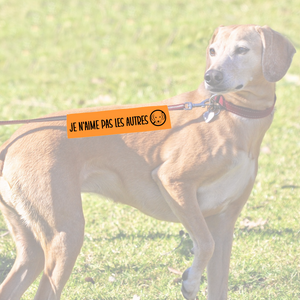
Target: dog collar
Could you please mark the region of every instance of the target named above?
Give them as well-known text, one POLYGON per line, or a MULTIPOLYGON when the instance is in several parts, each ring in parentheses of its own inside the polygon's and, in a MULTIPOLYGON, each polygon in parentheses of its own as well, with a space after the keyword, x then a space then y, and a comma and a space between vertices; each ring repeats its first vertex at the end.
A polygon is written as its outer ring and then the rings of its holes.
POLYGON ((263 118, 269 115, 273 112, 276 101, 276 96, 275 94, 273 106, 264 110, 255 110, 248 108, 238 106, 230 102, 226 101, 223 95, 214 95, 207 99, 206 99, 200 103, 185 102, 185 103, 173 105, 169 105, 168 108, 170 110, 190 110, 196 107, 200 107, 204 108, 207 107, 207 111, 203 115, 205 121, 208 122, 214 117, 218 115, 221 110, 225 110, 237 115, 247 118, 252 119, 258 119, 263 118))
POLYGON ((217 97, 216 102, 220 105, 222 109, 226 110, 232 113, 246 118, 253 119, 258 119, 263 118, 269 115, 273 112, 276 101, 276 96, 275 94, 273 106, 264 110, 254 110, 252 109, 239 106, 225 100, 225 98, 221 95, 217 97))

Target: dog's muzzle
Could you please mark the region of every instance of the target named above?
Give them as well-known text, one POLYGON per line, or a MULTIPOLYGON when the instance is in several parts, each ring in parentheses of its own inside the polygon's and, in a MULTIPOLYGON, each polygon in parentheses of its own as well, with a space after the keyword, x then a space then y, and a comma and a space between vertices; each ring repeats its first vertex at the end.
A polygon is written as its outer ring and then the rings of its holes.
POLYGON ((215 87, 219 85, 223 80, 223 74, 222 72, 217 70, 211 69, 206 72, 204 77, 205 81, 206 84, 212 87, 215 87))

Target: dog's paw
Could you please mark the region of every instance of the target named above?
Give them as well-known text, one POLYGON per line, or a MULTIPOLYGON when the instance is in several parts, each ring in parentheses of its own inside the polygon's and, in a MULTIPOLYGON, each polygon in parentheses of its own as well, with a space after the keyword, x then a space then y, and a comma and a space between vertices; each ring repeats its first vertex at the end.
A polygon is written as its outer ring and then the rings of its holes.
POLYGON ((183 297, 188 300, 192 300, 196 299, 197 294, 199 290, 200 282, 201 281, 193 276, 192 275, 191 268, 187 268, 182 275, 182 287, 181 289, 183 297))

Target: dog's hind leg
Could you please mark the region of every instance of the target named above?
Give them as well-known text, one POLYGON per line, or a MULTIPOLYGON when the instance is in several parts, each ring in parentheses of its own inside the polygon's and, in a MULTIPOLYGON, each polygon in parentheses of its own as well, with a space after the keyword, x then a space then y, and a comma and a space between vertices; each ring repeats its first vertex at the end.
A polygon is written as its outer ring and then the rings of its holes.
POLYGON ((41 247, 34 237, 33 233, 25 225, 16 211, 5 204, 1 198, 0 203, 1 209, 6 220, 7 224, 15 242, 17 250, 17 256, 13 266, 8 275, 1 285, 0 288, 0 299, 11 300, 15 300, 20 299, 22 295, 30 285, 42 271, 44 264, 44 254, 41 247))
POLYGON ((62 291, 71 273, 83 243, 84 233, 84 219, 81 204, 81 198, 80 193, 76 196, 71 192, 68 197, 64 191, 60 196, 56 198, 53 208, 55 212, 53 215, 55 223, 51 224, 52 232, 50 236, 45 236, 42 245, 45 255, 45 264, 43 274, 34 300, 56 300, 60 299, 62 291), (54 207, 59 206, 59 210, 54 207))
POLYGON ((189 233, 193 242, 194 260, 192 266, 185 271, 183 275, 182 292, 184 297, 189 300, 194 300, 198 292, 200 284, 202 272, 207 265, 214 251, 214 241, 210 233, 197 201, 196 188, 193 184, 188 184, 177 179, 171 178, 169 170, 173 168, 169 167, 165 163, 152 172, 152 176, 158 185, 164 197, 174 214, 183 225, 189 233))
POLYGON ((71 273, 82 245, 83 235, 78 233, 76 228, 73 230, 68 230, 68 232, 60 232, 55 235, 52 240, 47 246, 47 254, 45 257, 45 265, 44 270, 37 293, 34 299, 37 300, 47 299, 48 300, 56 300, 60 299, 61 293, 71 273))

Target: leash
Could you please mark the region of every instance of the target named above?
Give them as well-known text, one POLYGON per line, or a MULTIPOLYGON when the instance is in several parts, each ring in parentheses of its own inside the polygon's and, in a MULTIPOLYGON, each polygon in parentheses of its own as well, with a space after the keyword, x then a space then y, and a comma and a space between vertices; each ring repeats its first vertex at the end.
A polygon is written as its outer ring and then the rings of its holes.
POLYGON ((64 116, 45 117, 33 119, 16 120, 0 121, 0 126, 5 125, 23 124, 33 123, 38 122, 58 121, 66 120, 67 119, 66 115, 62 115, 64 116))
MULTIPOLYGON (((235 105, 225 100, 225 98, 221 95, 214 95, 207 99, 206 99, 200 103, 185 102, 185 103, 173 105, 168 105, 169 111, 178 110, 191 110, 198 107, 204 108, 207 107, 207 111, 203 115, 205 122, 209 122, 223 110, 225 110, 235 114, 246 118, 255 119, 263 118, 269 115, 273 112, 276 101, 276 94, 273 106, 262 111, 260 110, 255 110, 235 105)), ((0 126, 4 125, 23 124, 33 123, 40 122, 63 121, 67 119, 67 115, 61 115, 63 116, 44 117, 32 119, 16 120, 0 121, 0 126)))

